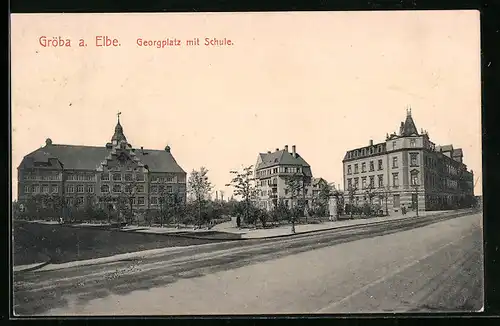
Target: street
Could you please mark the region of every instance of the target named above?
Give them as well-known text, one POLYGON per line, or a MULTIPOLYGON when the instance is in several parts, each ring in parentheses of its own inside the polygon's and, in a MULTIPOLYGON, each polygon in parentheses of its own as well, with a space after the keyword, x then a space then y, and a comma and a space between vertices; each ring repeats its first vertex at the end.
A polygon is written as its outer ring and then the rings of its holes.
POLYGON ((255 314, 397 312, 412 311, 477 311, 482 308, 483 292, 482 215, 477 213, 456 217, 423 217, 403 222, 379 224, 277 239, 225 242, 181 249, 142 259, 60 270, 32 272, 16 275, 14 282, 15 312, 20 315, 118 315, 255 314))

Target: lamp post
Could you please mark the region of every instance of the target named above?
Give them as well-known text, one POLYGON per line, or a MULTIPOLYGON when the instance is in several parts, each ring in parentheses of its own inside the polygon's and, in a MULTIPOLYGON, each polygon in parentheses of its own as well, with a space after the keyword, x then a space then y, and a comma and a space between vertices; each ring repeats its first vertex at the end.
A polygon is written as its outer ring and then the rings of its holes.
POLYGON ((418 200, 418 193, 419 185, 417 184, 413 184, 413 186, 415 190, 415 205, 416 213, 416 217, 419 217, 419 213, 418 200))

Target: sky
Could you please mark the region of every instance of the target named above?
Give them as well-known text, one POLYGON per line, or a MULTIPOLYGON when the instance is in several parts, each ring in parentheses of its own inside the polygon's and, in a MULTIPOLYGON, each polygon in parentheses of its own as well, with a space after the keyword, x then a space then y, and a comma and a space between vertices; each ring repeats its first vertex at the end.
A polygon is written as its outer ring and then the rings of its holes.
POLYGON ((439 145, 451 144, 464 150, 464 162, 474 171, 476 180, 475 194, 482 195, 480 53, 479 11, 359 11, 355 12, 325 12, 148 14, 11 14, 11 69, 12 187, 13 199, 17 198, 17 168, 25 154, 45 145, 46 138, 51 138, 54 144, 104 146, 112 137, 118 113, 127 139, 135 148, 162 149, 168 144, 176 160, 186 172, 206 166, 215 189, 230 195, 231 189, 224 186, 232 179, 229 171, 255 164, 259 152, 296 145, 297 151, 311 166, 314 175, 342 186, 342 160, 347 150, 368 145, 370 138, 376 143, 384 141, 386 133, 397 132, 409 105, 417 128, 427 130, 432 141, 439 145), (139 37, 145 40, 179 39, 182 46, 141 47, 136 44, 139 37), (71 47, 43 47, 38 40, 42 37, 71 39, 71 47), (96 47, 97 36, 116 38, 120 46, 96 47), (231 46, 204 46, 205 37, 231 40, 231 46), (200 46, 187 46, 185 40, 199 37, 200 46), (88 46, 77 46, 81 37, 88 46))

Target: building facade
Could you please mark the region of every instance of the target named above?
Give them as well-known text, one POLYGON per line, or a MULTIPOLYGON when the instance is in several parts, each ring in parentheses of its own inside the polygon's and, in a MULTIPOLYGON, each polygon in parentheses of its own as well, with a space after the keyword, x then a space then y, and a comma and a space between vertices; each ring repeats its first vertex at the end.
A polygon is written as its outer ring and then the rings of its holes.
POLYGON ((455 149, 452 145, 437 146, 431 141, 427 132, 423 130, 419 133, 414 122, 409 108, 405 122, 401 122, 399 133, 387 134, 385 142, 375 144, 370 140, 368 146, 357 148, 346 152, 343 162, 344 190, 346 189, 346 202, 356 206, 369 201, 379 204, 390 212, 400 211, 403 206, 410 209, 429 210, 443 210, 470 206, 474 197, 473 171, 468 171, 466 166, 463 162, 463 151, 459 148, 455 149))
POLYGON ((47 139, 45 146, 25 156, 18 168, 18 199, 21 204, 35 195, 48 195, 61 198, 65 208, 72 207, 81 207, 87 205, 98 205, 116 209, 120 199, 124 199, 127 205, 131 204, 136 211, 143 211, 149 209, 158 209, 160 201, 171 194, 175 194, 181 201, 185 202, 186 194, 186 173, 178 164, 172 154, 169 145, 164 150, 136 149, 126 139, 118 117, 118 121, 111 141, 102 147, 52 144, 52 139, 47 139))
POLYGON ((273 209, 280 201, 290 208, 297 204, 299 200, 304 200, 305 206, 310 207, 314 196, 314 191, 318 191, 320 184, 319 179, 313 178, 310 165, 297 153, 295 144, 292 147, 291 153, 287 144, 283 149, 276 148, 275 152, 260 153, 257 160, 254 173, 256 182, 257 196, 256 200, 258 207, 268 210, 273 209), (293 195, 286 183, 286 177, 297 176, 301 188, 300 192, 293 195))

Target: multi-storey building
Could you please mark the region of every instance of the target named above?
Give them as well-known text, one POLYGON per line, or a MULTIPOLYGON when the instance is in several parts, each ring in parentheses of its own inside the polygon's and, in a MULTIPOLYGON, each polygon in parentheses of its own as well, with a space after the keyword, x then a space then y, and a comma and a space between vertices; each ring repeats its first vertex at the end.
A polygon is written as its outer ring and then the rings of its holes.
POLYGON ((296 199, 303 199, 309 207, 313 194, 313 179, 310 165, 296 152, 296 146, 292 145, 292 151, 290 152, 287 144, 281 151, 278 147, 274 152, 269 151, 266 153, 260 153, 255 166, 255 175, 257 191, 257 203, 259 207, 270 210, 274 207, 281 201, 290 208, 297 203, 293 201, 292 195, 286 183, 286 178, 294 175, 299 176, 299 181, 302 189, 296 199))
POLYGON ((111 141, 102 147, 53 144, 51 139, 47 139, 45 146, 25 156, 18 168, 18 199, 20 203, 34 195, 44 194, 62 198, 66 207, 76 207, 88 204, 98 204, 111 206, 115 208, 119 198, 126 198, 127 203, 132 202, 134 208, 140 211, 147 209, 157 209, 161 200, 166 194, 173 193, 177 194, 181 201, 185 201, 186 187, 186 172, 181 168, 172 155, 170 146, 166 146, 164 150, 138 149, 128 143, 119 120, 119 116, 111 141))
POLYGON ((409 108, 405 122, 401 122, 399 133, 387 134, 385 142, 375 144, 370 140, 368 146, 347 151, 343 161, 344 190, 346 189, 346 203, 350 202, 347 196, 354 197, 353 205, 359 205, 372 197, 372 201, 378 202, 390 211, 399 211, 403 205, 408 208, 424 210, 434 210, 449 209, 471 205, 474 196, 473 189, 473 171, 468 171, 466 166, 463 162, 463 152, 461 148, 454 149, 452 145, 437 146, 431 141, 427 132, 422 130, 418 133, 409 108))

